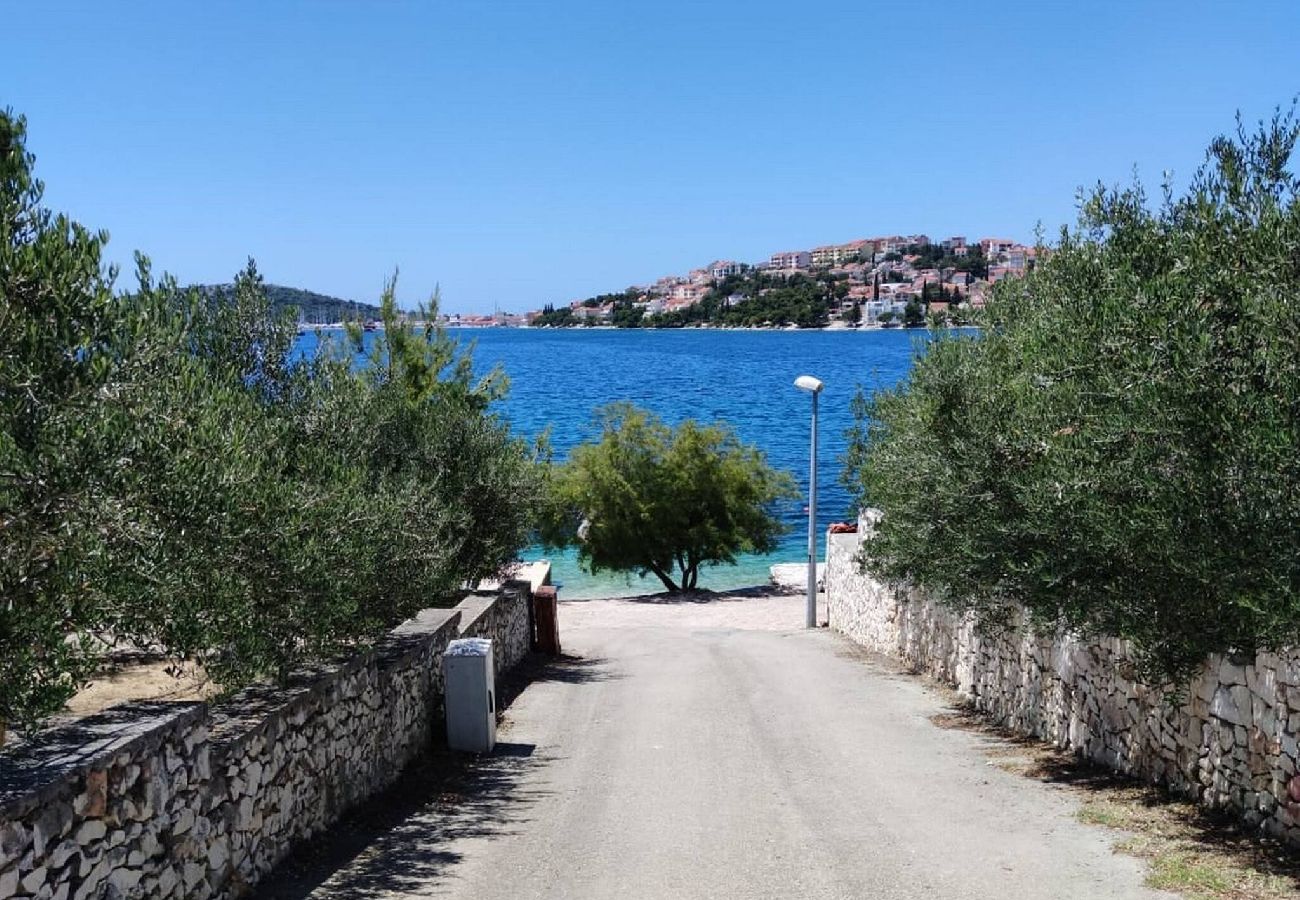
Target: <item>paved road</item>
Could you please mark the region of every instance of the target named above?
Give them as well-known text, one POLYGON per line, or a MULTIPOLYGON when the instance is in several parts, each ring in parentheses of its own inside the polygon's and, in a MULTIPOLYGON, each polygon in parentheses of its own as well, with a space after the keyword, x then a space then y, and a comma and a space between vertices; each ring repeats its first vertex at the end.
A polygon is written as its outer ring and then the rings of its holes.
POLYGON ((838 635, 784 627, 801 621, 800 600, 781 598, 696 606, 605 603, 563 608, 565 651, 579 658, 551 670, 525 690, 509 708, 499 755, 473 765, 458 785, 411 803, 384 831, 353 848, 357 855, 338 870, 309 875, 266 896, 510 898, 963 898, 1114 898, 1169 897, 1143 889, 1140 863, 1111 852, 1107 832, 1077 823, 1070 795, 991 766, 981 748, 987 737, 938 727, 929 720, 945 704, 919 681, 864 656, 838 635))

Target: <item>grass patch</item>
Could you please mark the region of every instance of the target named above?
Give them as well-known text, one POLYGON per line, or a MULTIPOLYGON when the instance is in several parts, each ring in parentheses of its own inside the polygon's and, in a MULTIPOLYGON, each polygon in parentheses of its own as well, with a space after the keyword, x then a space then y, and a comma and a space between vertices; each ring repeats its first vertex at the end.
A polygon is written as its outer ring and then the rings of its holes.
POLYGON ((985 748, 988 765, 1074 793, 1081 803, 1077 815, 1080 821, 1120 832, 1115 850, 1144 860, 1148 866, 1147 885, 1154 889, 1176 892, 1189 900, 1276 900, 1300 897, 1300 853, 1274 840, 1262 838, 1245 830, 1233 817, 1209 812, 1180 797, 1111 772, 1054 747, 990 724, 969 706, 959 705, 931 718, 940 727, 973 732, 991 739, 985 748))

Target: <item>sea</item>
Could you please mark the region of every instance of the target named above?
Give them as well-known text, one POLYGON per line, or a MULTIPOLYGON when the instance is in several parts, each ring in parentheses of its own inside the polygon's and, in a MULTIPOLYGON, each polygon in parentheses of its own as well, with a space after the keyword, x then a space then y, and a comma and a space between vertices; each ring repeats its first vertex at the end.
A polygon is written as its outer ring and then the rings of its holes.
MULTIPOLYGON (((702 570, 698 586, 718 591, 767 583, 772 564, 806 561, 811 398, 792 384, 799 375, 811 374, 826 384, 819 399, 818 518, 819 559, 824 552, 824 533, 832 522, 857 519, 842 478, 843 457, 852 420, 850 404, 856 392, 894 386, 905 377, 931 337, 924 329, 821 330, 791 331, 699 329, 654 330, 479 328, 449 330, 461 343, 471 348, 476 369, 483 373, 498 365, 510 376, 510 392, 496 409, 519 435, 531 438, 548 429, 557 460, 575 445, 599 435, 593 411, 612 401, 631 401, 673 424, 686 419, 728 422, 745 441, 762 448, 770 464, 793 474, 805 499, 782 504, 777 513, 790 529, 772 554, 743 556, 735 566, 722 565, 702 570)), ((643 594, 663 590, 657 579, 610 573, 590 574, 582 571, 574 551, 547 553, 535 546, 522 553, 525 559, 549 558, 561 598, 576 599, 643 594)), ((299 337, 299 352, 311 354, 317 337, 308 333, 299 337)))

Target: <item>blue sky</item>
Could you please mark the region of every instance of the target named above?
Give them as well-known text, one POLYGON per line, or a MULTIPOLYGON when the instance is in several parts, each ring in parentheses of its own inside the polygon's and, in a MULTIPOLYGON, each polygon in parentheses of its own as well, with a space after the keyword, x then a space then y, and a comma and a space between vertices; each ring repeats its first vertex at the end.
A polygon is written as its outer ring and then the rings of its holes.
POLYGON ((788 3, 748 2, 342 2, 45 3, 6 4, 0 103, 25 114, 49 204, 112 234, 112 257, 126 262, 137 248, 185 282, 227 281, 251 254, 271 281, 359 299, 374 299, 385 276, 400 267, 400 300, 412 305, 440 283, 448 311, 534 308, 646 281, 724 257, 753 261, 776 251, 899 231, 1032 238, 1033 228, 1071 222, 1080 185, 1128 181, 1135 166, 1152 188, 1168 168, 1182 181, 1196 168, 1211 137, 1232 127, 1235 111, 1256 120, 1300 90, 1300 2, 1217 2, 788 3))

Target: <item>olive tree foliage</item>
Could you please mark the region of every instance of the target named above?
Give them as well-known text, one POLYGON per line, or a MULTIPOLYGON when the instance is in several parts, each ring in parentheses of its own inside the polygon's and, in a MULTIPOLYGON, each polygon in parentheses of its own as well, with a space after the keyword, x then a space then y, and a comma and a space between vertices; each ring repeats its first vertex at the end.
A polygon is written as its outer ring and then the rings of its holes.
POLYGON ((7 722, 26 723, 29 711, 56 707, 93 664, 93 652, 68 634, 102 623, 103 610, 94 588, 112 566, 103 549, 112 536, 99 527, 112 519, 113 500, 89 474, 112 460, 111 426, 98 404, 109 387, 116 323, 109 280, 104 277, 100 250, 107 239, 41 207, 42 185, 32 177, 32 158, 25 148, 25 121, 7 114, 0 116, 0 686, 0 740, 7 722))
POLYGON ((434 325, 409 328, 398 318, 394 280, 387 284, 382 305, 385 329, 363 339, 359 330, 342 339, 321 338, 324 348, 308 360, 295 355, 293 318, 274 313, 254 263, 237 276, 232 298, 216 300, 153 277, 147 258, 137 258, 137 289, 119 294, 101 256, 106 239, 42 209, 20 118, 0 116, 0 586, 0 721, 29 728, 60 707, 116 643, 144 647, 198 662, 226 689, 263 677, 285 678, 295 666, 361 647, 423 606, 455 602, 465 585, 499 572, 527 542, 542 483, 532 449, 512 436, 490 406, 507 387, 497 371, 476 379, 469 353, 434 325))
POLYGON ((615 403, 598 410, 601 438, 574 448, 566 462, 549 470, 548 514, 543 524, 543 540, 553 547, 577 545, 580 563, 592 572, 613 571, 655 575, 668 591, 696 589, 701 565, 735 564, 737 554, 770 552, 785 529, 775 510, 780 501, 797 496, 791 476, 771 468, 760 450, 741 442, 733 430, 723 423, 704 425, 688 420, 672 429, 652 414, 627 403, 615 403))
POLYGON ((1300 131, 1293 112, 1213 142, 1204 165, 1181 196, 1168 187, 1154 209, 1140 186, 1097 189, 1083 199, 1079 227, 1062 232, 1059 243, 1027 278, 999 283, 980 337, 939 337, 900 387, 858 400, 846 476, 860 503, 884 511, 877 538, 865 544, 864 566, 878 577, 919 583, 956 608, 998 622, 1012 603, 1025 607, 1037 625, 1132 638, 1144 675, 1154 683, 1177 685, 1211 652, 1245 652, 1300 643, 1300 335, 1300 206, 1292 154, 1300 131))
MULTIPOLYGON (((252 263, 237 277, 231 303, 194 307, 181 298, 193 351, 150 358, 147 377, 136 378, 128 401, 133 430, 152 457, 138 456, 128 494, 153 535, 153 577, 140 582, 128 608, 139 613, 127 633, 149 636, 178 655, 199 659, 223 683, 236 684, 267 675, 282 677, 297 663, 358 645, 423 607, 454 601, 465 585, 497 573, 526 542, 539 489, 531 453, 488 408, 505 387, 499 373, 475 380, 470 359, 445 332, 429 324, 416 332, 399 322, 391 280, 381 301, 385 328, 376 332, 363 365, 355 363, 364 341, 360 331, 325 345, 310 362, 292 359, 293 323, 274 316, 252 263)), ((144 280, 142 294, 158 293, 144 280)))

